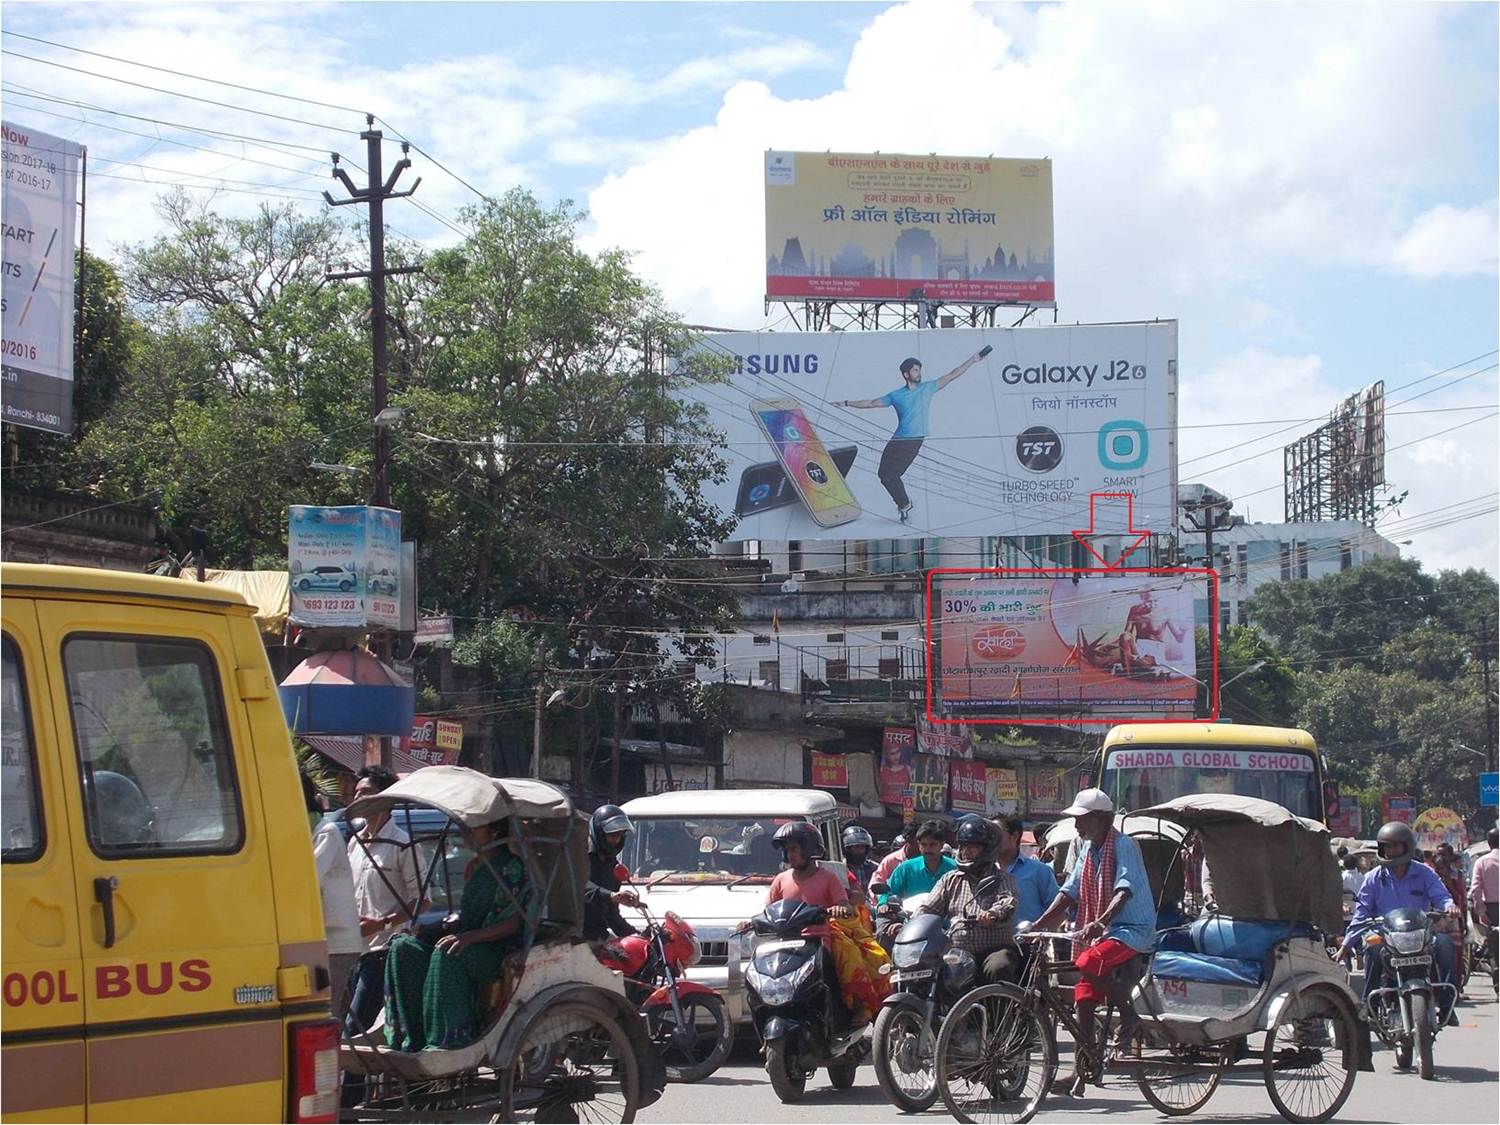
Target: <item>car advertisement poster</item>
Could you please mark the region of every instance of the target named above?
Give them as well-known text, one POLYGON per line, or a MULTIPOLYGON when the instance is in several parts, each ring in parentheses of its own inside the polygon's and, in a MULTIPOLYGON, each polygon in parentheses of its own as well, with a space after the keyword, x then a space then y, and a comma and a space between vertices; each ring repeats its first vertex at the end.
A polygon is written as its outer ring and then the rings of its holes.
POLYGON ((767 297, 773 300, 911 300, 916 289, 927 300, 1051 306, 1055 304, 1052 168, 1051 160, 902 154, 769 151, 765 158, 767 297))
POLYGON ((389 509, 354 506, 335 507, 290 505, 288 540, 291 623, 307 627, 396 627, 399 623, 399 592, 400 513, 389 509))
POLYGON ((1192 718, 1198 690, 1192 597, 1201 584, 1191 575, 1125 574, 1082 578, 951 578, 934 582, 933 610, 939 633, 932 702, 934 715, 983 717, 1102 716, 1148 713, 1165 718, 1192 718))
POLYGON ((1136 529, 1174 533, 1177 478, 1176 414, 1177 325, 1163 322, 1002 329, 708 334, 679 361, 676 394, 700 406, 724 437, 727 477, 705 486, 704 498, 738 519, 732 541, 1062 535, 1091 526, 1091 493, 1129 494, 1136 529))

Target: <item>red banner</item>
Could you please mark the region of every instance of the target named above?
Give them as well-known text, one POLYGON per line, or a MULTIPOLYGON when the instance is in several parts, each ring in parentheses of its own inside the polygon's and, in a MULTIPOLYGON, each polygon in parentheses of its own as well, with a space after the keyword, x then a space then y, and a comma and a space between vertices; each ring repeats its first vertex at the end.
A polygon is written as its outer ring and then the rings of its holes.
POLYGON ((891 808, 901 808, 905 797, 910 795, 910 763, 915 744, 915 731, 909 728, 886 727, 883 734, 881 763, 879 771, 879 793, 882 803, 891 808))
POLYGON ((417 760, 429 765, 457 765, 462 746, 463 732, 462 724, 454 721, 437 719, 433 716, 415 715, 410 733, 403 743, 402 749, 417 760))
POLYGON ((848 788, 848 774, 844 755, 829 754, 813 751, 811 755, 811 784, 814 789, 848 788))
POLYGON ((1384 822, 1397 821, 1411 823, 1415 816, 1415 798, 1409 795, 1403 794, 1386 793, 1381 796, 1382 819, 1384 822))
POLYGON ((987 771, 983 762, 959 760, 949 762, 949 807, 955 812, 984 814, 986 810, 986 793, 987 771))

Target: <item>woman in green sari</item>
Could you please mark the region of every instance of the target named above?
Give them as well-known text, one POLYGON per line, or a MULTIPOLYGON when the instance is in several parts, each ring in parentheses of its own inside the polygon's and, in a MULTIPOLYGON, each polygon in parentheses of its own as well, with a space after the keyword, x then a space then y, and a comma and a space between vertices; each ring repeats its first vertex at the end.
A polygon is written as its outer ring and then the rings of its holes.
POLYGON ((532 891, 522 862, 497 835, 504 823, 464 829, 465 840, 477 853, 466 875, 456 931, 443 936, 432 946, 406 934, 391 941, 386 968, 386 1026, 389 1045, 404 1051, 464 1046, 478 1038, 483 1031, 486 1013, 481 1010, 480 990, 500 975, 504 957, 520 946, 532 891))

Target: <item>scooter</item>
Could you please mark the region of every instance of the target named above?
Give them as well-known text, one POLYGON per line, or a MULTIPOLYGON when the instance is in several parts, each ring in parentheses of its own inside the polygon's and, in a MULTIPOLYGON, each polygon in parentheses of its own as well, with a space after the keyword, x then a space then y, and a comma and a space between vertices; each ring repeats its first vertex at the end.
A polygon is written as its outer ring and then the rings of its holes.
POLYGON ((888 1099, 902 1112, 919 1113, 931 1107, 939 1094, 933 1053, 942 1017, 973 984, 978 969, 973 955, 953 948, 943 917, 917 912, 921 904, 906 900, 907 917, 891 945, 892 960, 880 969, 891 976, 892 992, 883 1002, 874 1024, 872 1052, 877 1081, 888 1099))
POLYGON ((827 1068, 834 1088, 845 1089, 854 1084, 858 1065, 869 1057, 869 1025, 848 1026, 847 1014, 837 996, 838 984, 832 961, 824 951, 820 931, 829 920, 826 909, 799 901, 781 900, 771 904, 749 922, 755 937, 745 981, 751 1017, 765 1050, 767 1073, 774 1091, 784 1104, 800 1101, 808 1079, 820 1065, 827 1068))
POLYGON ((639 908, 648 923, 644 933, 609 939, 597 952, 600 962, 624 974, 627 995, 639 1006, 650 1035, 660 1051, 668 1081, 687 1083, 699 1081, 714 1073, 727 1058, 733 1046, 734 1030, 722 997, 712 988, 685 978, 685 970, 699 960, 702 948, 691 925, 671 911, 658 921, 643 904, 639 908))
MULTIPOLYGON (((1457 1001, 1457 989, 1452 984, 1435 980, 1435 970, 1432 920, 1443 914, 1403 906, 1374 921, 1361 939, 1366 949, 1382 944, 1385 948, 1386 983, 1367 995, 1370 1022, 1380 1039, 1395 1050, 1397 1067, 1409 1068, 1415 1051, 1420 1078, 1433 1078, 1433 1042, 1457 1001)), ((1366 957, 1366 972, 1371 960, 1366 957)))

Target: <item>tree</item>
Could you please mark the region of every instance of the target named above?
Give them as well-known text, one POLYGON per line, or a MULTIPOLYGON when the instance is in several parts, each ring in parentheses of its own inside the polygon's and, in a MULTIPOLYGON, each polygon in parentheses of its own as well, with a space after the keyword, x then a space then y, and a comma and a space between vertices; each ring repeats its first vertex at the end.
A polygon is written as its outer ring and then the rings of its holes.
POLYGON ((1265 635, 1248 626, 1232 625, 1220 637, 1219 677, 1222 687, 1220 705, 1221 715, 1237 722, 1277 726, 1293 725, 1296 718, 1298 687, 1296 674, 1265 635), (1257 664, 1261 666, 1254 671, 1248 671, 1257 664))

